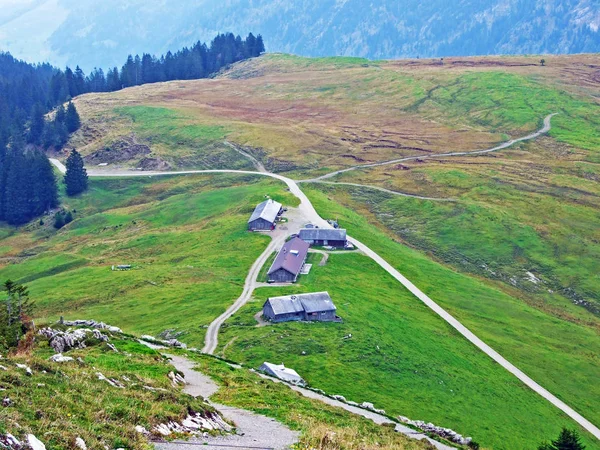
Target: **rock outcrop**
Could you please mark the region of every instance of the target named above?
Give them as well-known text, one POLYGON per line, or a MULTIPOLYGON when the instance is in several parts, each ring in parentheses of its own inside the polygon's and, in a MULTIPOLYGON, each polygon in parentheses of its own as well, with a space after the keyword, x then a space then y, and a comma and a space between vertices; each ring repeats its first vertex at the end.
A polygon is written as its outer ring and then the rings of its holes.
POLYGON ((231 432, 232 426, 225 422, 219 414, 215 413, 208 413, 203 415, 199 413, 194 413, 188 415, 181 423, 171 422, 164 424, 160 424, 154 427, 153 431, 164 436, 169 436, 175 433, 181 433, 198 434, 209 431, 231 432))

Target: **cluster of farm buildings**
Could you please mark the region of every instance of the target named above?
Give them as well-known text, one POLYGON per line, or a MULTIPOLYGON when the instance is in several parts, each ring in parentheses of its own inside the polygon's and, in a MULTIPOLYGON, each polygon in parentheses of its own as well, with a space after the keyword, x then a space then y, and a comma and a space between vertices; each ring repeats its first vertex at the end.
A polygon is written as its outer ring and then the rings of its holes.
MULTIPOLYGON (((309 224, 290 239, 284 243, 276 256, 267 273, 267 282, 272 283, 295 283, 303 272, 310 247, 322 247, 328 249, 342 249, 349 248, 346 229, 336 228, 329 229, 316 227, 309 224)), ((331 298, 327 292, 312 293, 268 298, 263 307, 263 317, 274 323, 292 321, 313 321, 329 322, 341 320, 336 315, 336 308, 331 298)), ((284 211, 283 205, 269 198, 256 206, 248 222, 248 230, 253 231, 263 231, 274 230, 284 211)))
MULTIPOLYGON (((306 264, 310 247, 321 247, 328 250, 353 248, 348 242, 346 230, 338 228, 335 222, 333 228, 321 228, 308 224, 283 244, 269 268, 267 274, 268 283, 286 284, 295 283, 302 274, 307 274, 311 264, 306 264)), ((296 321, 341 322, 336 313, 337 309, 328 292, 315 292, 282 296, 270 297, 264 302, 262 312, 263 318, 273 323, 296 321)), ((282 204, 270 199, 268 199, 256 206, 248 221, 248 231, 271 231, 275 229, 285 211, 282 204)), ((265 362, 258 370, 269 375, 294 384, 305 385, 304 381, 294 370, 281 365, 265 362)))

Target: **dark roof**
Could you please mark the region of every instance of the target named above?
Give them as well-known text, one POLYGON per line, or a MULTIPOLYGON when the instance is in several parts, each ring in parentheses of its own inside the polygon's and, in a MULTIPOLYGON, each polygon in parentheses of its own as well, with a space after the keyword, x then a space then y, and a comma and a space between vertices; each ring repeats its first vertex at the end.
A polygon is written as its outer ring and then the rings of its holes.
POLYGON ((270 268, 268 274, 270 274, 282 268, 295 275, 298 275, 303 265, 309 248, 309 244, 296 237, 285 243, 270 268))
POLYGON ((271 199, 269 199, 257 205, 248 222, 249 223, 260 218, 272 223, 276 220, 278 214, 282 207, 281 204, 271 199))
POLYGON ((305 228, 300 230, 299 237, 304 240, 330 240, 345 241, 347 238, 347 234, 345 229, 337 229, 315 228, 305 228))
POLYGON ((336 307, 329 296, 328 292, 319 292, 315 293, 300 294, 268 298, 264 305, 269 304, 276 315, 303 312, 310 313, 331 311, 335 311, 336 307))

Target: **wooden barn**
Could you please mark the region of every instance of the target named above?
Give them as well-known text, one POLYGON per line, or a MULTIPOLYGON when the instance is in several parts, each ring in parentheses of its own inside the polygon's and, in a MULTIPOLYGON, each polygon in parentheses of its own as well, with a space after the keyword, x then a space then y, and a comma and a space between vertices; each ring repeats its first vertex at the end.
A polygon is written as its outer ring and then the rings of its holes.
POLYGON ((269 199, 257 205, 248 222, 248 228, 250 231, 261 230, 273 230, 278 217, 283 213, 283 209, 281 204, 271 199, 269 199))
POLYGON ((312 246, 328 246, 336 248, 345 248, 347 244, 347 233, 345 229, 306 228, 302 228, 299 233, 299 238, 306 242, 312 246))
POLYGON ((288 296, 272 297, 267 299, 263 306, 263 316, 272 322, 305 321, 318 321, 325 322, 340 321, 340 319, 336 314, 336 307, 327 292, 319 292, 315 293, 301 294, 288 296))
POLYGON ((309 246, 306 242, 296 237, 285 243, 275 259, 268 272, 268 282, 272 283, 277 282, 281 283, 288 282, 296 282, 299 275, 306 260, 308 252, 309 246))

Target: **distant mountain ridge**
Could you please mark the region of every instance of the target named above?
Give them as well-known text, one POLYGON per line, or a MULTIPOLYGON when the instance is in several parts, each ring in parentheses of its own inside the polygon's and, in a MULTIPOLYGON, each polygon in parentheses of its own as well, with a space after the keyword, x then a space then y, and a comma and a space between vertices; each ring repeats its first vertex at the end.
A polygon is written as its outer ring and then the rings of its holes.
POLYGON ((230 31, 236 34, 260 33, 264 36, 268 51, 280 51, 310 56, 347 55, 375 59, 400 57, 465 56, 469 55, 600 52, 600 3, 596 0, 432 0, 425 2, 418 0, 251 0, 232 0, 217 3, 212 0, 147 1, 141 0, 26 0, 10 3, 0 19, 0 48, 32 61, 46 59, 55 64, 80 64, 88 71, 95 66, 106 68, 121 62, 128 54, 149 51, 158 54, 201 40, 209 39, 219 32, 230 31), (32 27, 36 30, 35 36, 31 36, 32 27))

